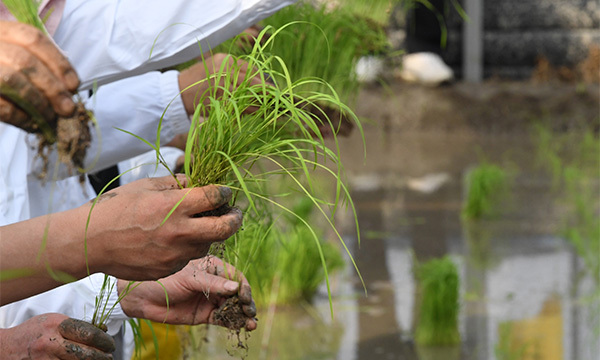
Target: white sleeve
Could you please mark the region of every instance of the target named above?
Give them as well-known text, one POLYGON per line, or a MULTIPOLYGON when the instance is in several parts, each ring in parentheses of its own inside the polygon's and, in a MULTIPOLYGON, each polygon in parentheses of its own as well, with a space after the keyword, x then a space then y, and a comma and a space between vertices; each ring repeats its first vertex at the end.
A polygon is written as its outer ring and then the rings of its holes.
MULTIPOLYGON (((169 143, 177 134, 186 133, 189 129, 190 122, 179 93, 178 71, 170 71, 162 73, 156 71, 118 81, 99 87, 94 95, 84 101, 87 109, 92 110, 98 127, 91 126, 92 141, 86 153, 85 166, 86 172, 98 171, 151 150, 146 143, 120 130, 125 130, 155 144, 159 122, 162 120, 160 137, 162 144, 169 143)), ((32 154, 31 174, 38 174, 43 166, 42 159, 32 154)), ((70 176, 65 165, 61 164, 58 171, 58 179, 70 176)), ((49 156, 50 162, 49 169, 53 169, 57 156, 55 150, 49 156)), ((29 135, 31 143, 36 143, 34 135, 29 135)))
MULTIPOLYGON (((120 178, 120 184, 123 185, 139 179, 151 177, 158 177, 170 175, 170 172, 161 164, 157 165, 156 154, 154 150, 135 157, 118 163, 119 173, 122 174, 120 178)), ((162 157, 171 171, 175 170, 178 157, 185 155, 183 151, 174 147, 161 147, 160 152, 162 157)))
MULTIPOLYGON (((38 295, 0 307, 0 328, 8 328, 16 326, 33 317, 47 313, 60 313, 75 319, 90 321, 93 317, 95 297, 99 294, 104 278, 104 274, 97 273, 76 282, 64 285, 38 295)), ((114 286, 108 295, 107 308, 114 308, 106 324, 108 328, 108 334, 112 336, 118 332, 124 321, 129 319, 124 313, 121 307, 117 302, 118 296, 115 277, 109 276, 114 286)))
POLYGON ((66 54, 76 70, 82 82, 80 89, 89 89, 95 84, 100 85, 122 78, 137 75, 149 71, 169 67, 191 59, 241 32, 249 26, 265 18, 297 0, 172 0, 168 2, 161 0, 146 0, 142 3, 137 1, 115 0, 68 0, 59 26, 54 36, 54 40, 66 54))
POLYGON ((93 111, 98 125, 98 129, 92 129, 93 140, 86 156, 86 167, 91 171, 100 170, 152 150, 147 144, 131 135, 118 129, 125 130, 152 143, 156 141, 159 122, 161 127, 160 138, 161 144, 165 144, 171 141, 175 136, 189 131, 190 121, 179 92, 178 71, 169 71, 164 73, 152 72, 142 75, 125 79, 100 87, 94 95, 86 101, 86 107, 93 111))

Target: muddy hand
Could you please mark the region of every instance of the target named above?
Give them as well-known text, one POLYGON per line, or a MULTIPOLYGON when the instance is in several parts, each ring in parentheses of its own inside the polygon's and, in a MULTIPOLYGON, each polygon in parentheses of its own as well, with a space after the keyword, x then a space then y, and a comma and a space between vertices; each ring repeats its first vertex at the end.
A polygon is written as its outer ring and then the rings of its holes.
POLYGON ((13 21, 0 21, 0 117, 3 121, 19 127, 30 132, 39 132, 44 123, 51 127, 55 124, 57 115, 66 117, 71 115, 75 109, 75 105, 71 98, 79 84, 79 79, 68 61, 45 34, 31 26, 13 21))
POLYGON ((115 189, 100 196, 92 209, 90 203, 80 208, 80 216, 87 218, 91 209, 90 221, 87 233, 88 258, 95 270, 113 275, 122 279, 133 280, 153 280, 170 275, 180 270, 192 259, 197 259, 206 255, 212 243, 226 240, 238 230, 242 223, 242 213, 238 208, 232 208, 222 216, 195 217, 196 214, 216 209, 229 202, 232 196, 231 190, 223 186, 212 185, 196 188, 180 188, 178 185, 187 186, 185 175, 178 175, 179 185, 172 176, 157 178, 142 179, 115 189))
POLYGON ((76 359, 109 360, 113 358, 111 354, 115 351, 115 344, 113 338, 101 330, 87 322, 73 319, 61 314, 51 313, 34 317, 15 327, 1 330, 2 338, 0 353, 7 358, 40 359, 61 359, 65 360, 76 359))
MULTIPOLYGON (((243 275, 233 267, 217 258, 211 256, 201 259, 190 261, 186 267, 175 274, 160 280, 160 284, 156 282, 144 282, 136 285, 120 303, 123 310, 128 316, 173 324, 185 324, 189 325, 204 324, 210 324, 224 325, 215 319, 215 313, 220 306, 239 292, 240 301, 245 307, 244 314, 241 318, 242 326, 250 330, 256 329, 256 309, 252 300, 249 286, 247 281, 243 275)), ((127 290, 127 282, 120 279, 117 286, 120 294, 127 290)))

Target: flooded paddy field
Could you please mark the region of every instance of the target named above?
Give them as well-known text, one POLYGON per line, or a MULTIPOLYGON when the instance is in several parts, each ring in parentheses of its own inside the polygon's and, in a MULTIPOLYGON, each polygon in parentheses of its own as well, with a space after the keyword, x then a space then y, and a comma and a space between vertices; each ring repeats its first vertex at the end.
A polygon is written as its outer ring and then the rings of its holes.
MULTIPOLYGON (((597 88, 593 88, 583 95, 569 94, 572 88, 561 88, 564 100, 542 101, 548 94, 533 93, 524 98, 519 93, 485 89, 486 93, 465 88, 452 90, 405 87, 372 90, 358 106, 359 115, 370 118, 365 124, 366 159, 358 132, 339 143, 358 217, 361 235, 360 246, 350 213, 339 215, 337 220, 366 284, 367 296, 350 263, 345 272, 331 276, 335 313, 332 320, 325 288, 320 292, 313 304, 265 309, 259 312, 259 329, 249 337, 247 350, 236 349, 237 339, 218 329, 202 330, 195 339, 199 348, 198 357, 264 359, 409 359, 560 359, 571 360, 598 359, 600 354, 598 305, 591 296, 596 285, 583 260, 564 236, 565 221, 571 210, 552 175, 540 167, 540 152, 531 127, 537 119, 561 133, 580 123, 597 124, 598 117, 597 88), (460 277, 458 326, 461 337, 460 345, 443 347, 416 346, 414 334, 418 311, 419 283, 414 274, 417 264, 446 255, 455 263, 460 277), (467 222, 461 215, 468 189, 466 180, 469 172, 483 162, 498 164, 510 175, 510 190, 493 218, 467 222), (408 102, 401 92, 416 92, 430 101, 408 102), (449 108, 448 95, 457 102, 449 108), (496 120, 513 113, 516 118, 496 120)), ((597 168, 585 181, 591 184, 592 196, 598 196, 599 173, 597 168)))

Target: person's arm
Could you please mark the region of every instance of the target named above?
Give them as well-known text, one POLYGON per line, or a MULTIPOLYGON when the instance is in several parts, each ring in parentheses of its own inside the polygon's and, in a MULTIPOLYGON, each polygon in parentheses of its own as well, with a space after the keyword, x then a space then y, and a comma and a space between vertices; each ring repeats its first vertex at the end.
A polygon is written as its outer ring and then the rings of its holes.
MULTIPOLYGON (((82 278, 89 273, 102 272, 125 279, 136 280, 152 280, 172 274, 185 266, 189 260, 206 255, 211 243, 224 240, 236 232, 241 225, 242 215, 240 209, 232 208, 229 213, 219 217, 210 216, 194 217, 200 213, 217 208, 229 201, 231 197, 231 189, 213 185, 200 188, 180 188, 172 177, 139 180, 103 194, 97 201, 87 224, 92 204, 88 203, 75 209, 0 227, 0 270, 25 271, 17 278, 0 283, 2 294, 0 304, 6 304, 47 290, 62 284, 50 276, 49 269, 56 273, 65 273, 76 278, 82 278)), ((185 176, 178 176, 180 183, 186 185, 185 176)))
MULTIPOLYGON (((223 326, 231 326, 215 315, 220 307, 225 303, 227 299, 237 294, 244 318, 243 327, 249 330, 254 330, 257 326, 255 317, 256 309, 251 293, 251 289, 245 277, 231 265, 215 257, 211 256, 191 261, 187 266, 177 273, 156 282, 131 283, 128 294, 122 298, 120 305, 122 310, 127 316, 172 324, 185 324, 189 325, 208 324, 223 326)), ((128 282, 119 280, 118 287, 120 294, 127 290, 128 282)))

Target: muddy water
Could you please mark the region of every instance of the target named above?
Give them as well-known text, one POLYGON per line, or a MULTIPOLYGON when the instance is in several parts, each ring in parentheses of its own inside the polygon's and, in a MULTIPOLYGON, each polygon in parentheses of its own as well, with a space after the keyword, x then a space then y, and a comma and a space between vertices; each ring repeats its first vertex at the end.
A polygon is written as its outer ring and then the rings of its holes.
POLYGON ((232 358, 222 348, 227 348, 237 356, 249 359, 338 359, 349 360, 394 359, 491 359, 599 359, 598 324, 593 322, 589 307, 581 299, 590 285, 580 276, 581 262, 558 235, 563 212, 551 190, 551 179, 535 168, 535 152, 527 136, 509 135, 502 137, 474 136, 457 133, 398 133, 376 126, 366 128, 367 158, 365 162, 357 135, 340 143, 358 215, 362 237, 360 247, 349 215, 339 216, 338 221, 360 269, 366 285, 368 297, 350 265, 345 273, 334 276, 332 285, 335 299, 334 315, 332 320, 325 292, 318 295, 315 304, 289 308, 268 309, 261 311, 259 328, 248 341, 249 351, 236 349, 237 340, 217 329, 210 329, 205 340, 199 340, 202 349, 200 358, 225 359, 232 358), (447 348, 421 348, 413 343, 417 285, 412 270, 415 263, 447 255, 457 264, 461 277, 460 346, 447 348), (468 170, 479 163, 483 158, 513 170, 515 174, 511 197, 505 202, 497 220, 468 225, 460 220, 461 205, 465 195, 464 178, 468 170))

